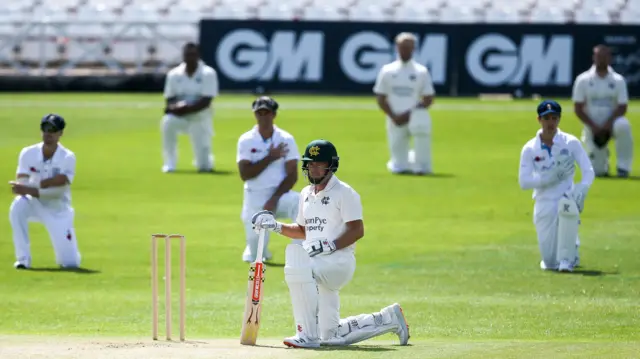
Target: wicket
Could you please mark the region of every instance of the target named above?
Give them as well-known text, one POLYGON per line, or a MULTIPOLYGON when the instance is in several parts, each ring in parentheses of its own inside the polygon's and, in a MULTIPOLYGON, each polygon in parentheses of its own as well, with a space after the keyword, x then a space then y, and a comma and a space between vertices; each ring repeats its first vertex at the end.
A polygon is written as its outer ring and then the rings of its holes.
POLYGON ((173 234, 169 235, 163 234, 153 234, 151 240, 152 254, 151 258, 152 300, 152 334, 153 340, 158 340, 158 323, 159 319, 158 306, 158 240, 164 239, 165 245, 165 305, 166 339, 171 340, 172 320, 171 305, 171 277, 172 273, 171 268, 171 247, 172 239, 180 239, 180 303, 179 301, 180 338, 181 342, 185 340, 185 318, 186 314, 185 309, 185 294, 186 288, 185 284, 186 278, 186 243, 185 236, 178 234, 173 234))

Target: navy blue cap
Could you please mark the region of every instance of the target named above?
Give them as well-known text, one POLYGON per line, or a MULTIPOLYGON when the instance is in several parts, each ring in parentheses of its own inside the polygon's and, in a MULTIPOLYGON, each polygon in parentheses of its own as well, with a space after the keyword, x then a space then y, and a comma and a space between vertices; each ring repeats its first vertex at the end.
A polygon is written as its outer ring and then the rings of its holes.
POLYGON ((255 100, 252 104, 252 109, 254 112, 259 110, 261 109, 265 109, 273 112, 277 112, 279 106, 277 102, 273 99, 270 97, 266 96, 262 96, 255 100))
POLYGON ((560 104, 553 100, 544 100, 538 105, 537 110, 538 116, 542 117, 548 114, 554 114, 561 115, 562 108, 561 108, 560 104))
POLYGON ((55 114, 46 114, 41 120, 41 130, 45 130, 45 128, 53 129, 55 132, 60 131, 64 129, 66 124, 64 119, 62 116, 55 114))

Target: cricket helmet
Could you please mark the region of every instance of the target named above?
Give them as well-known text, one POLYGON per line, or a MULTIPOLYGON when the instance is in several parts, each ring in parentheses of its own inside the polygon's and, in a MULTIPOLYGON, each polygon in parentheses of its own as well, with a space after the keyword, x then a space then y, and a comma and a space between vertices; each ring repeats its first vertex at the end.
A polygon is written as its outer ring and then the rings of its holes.
POLYGON ((339 165, 339 158, 336 147, 329 141, 322 139, 318 139, 309 143, 306 147, 302 160, 302 169, 311 183, 315 184, 319 183, 332 172, 333 173, 337 172, 339 165), (328 164, 327 171, 323 177, 319 179, 314 179, 309 176, 308 169, 308 164, 312 162, 327 162, 328 164))

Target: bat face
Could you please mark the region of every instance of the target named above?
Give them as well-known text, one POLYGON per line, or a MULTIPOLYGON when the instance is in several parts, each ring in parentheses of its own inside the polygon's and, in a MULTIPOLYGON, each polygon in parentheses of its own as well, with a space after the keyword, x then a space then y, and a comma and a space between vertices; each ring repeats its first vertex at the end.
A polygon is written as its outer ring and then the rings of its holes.
POLYGON ((264 276, 265 269, 263 263, 259 262, 250 267, 247 293, 245 305, 245 310, 241 336, 241 344, 246 345, 255 345, 259 328, 263 284, 265 279, 264 276))

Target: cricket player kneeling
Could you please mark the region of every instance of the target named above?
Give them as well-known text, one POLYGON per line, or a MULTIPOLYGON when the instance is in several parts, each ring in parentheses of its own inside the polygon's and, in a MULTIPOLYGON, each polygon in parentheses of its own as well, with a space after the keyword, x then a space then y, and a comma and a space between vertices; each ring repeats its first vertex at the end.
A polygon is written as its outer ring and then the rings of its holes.
POLYGON ((431 136, 432 128, 430 115, 428 111, 434 100, 435 92, 429 70, 424 66, 412 59, 417 37, 410 33, 401 33, 396 38, 396 45, 398 52, 398 59, 382 67, 377 77, 373 90, 377 97, 378 106, 386 114, 386 125, 388 144, 391 158, 387 163, 387 169, 394 174, 410 174, 423 175, 432 173, 431 136), (412 137, 414 148, 410 150, 410 144, 412 137))
POLYGON ((65 120, 60 115, 50 114, 42 117, 41 126, 43 142, 24 148, 20 153, 16 177, 16 181, 11 181, 12 192, 17 195, 11 205, 9 215, 17 260, 13 266, 17 269, 30 269, 32 262, 28 222, 38 222, 43 223, 49 234, 54 250, 57 264, 66 268, 79 268, 81 258, 74 229, 74 210, 71 205, 71 197, 70 186, 74 179, 76 162, 75 154, 58 142, 65 127, 65 120))
POLYGON ((211 101, 218 95, 218 87, 217 72, 200 60, 197 44, 189 43, 183 47, 183 54, 184 62, 170 71, 166 78, 164 92, 166 100, 165 115, 162 120, 163 160, 164 158, 163 172, 174 172, 177 164, 177 142, 179 133, 186 133, 190 136, 194 157, 194 163, 199 172, 211 172, 214 168, 214 160, 211 141, 213 133, 211 101))
POLYGON ((580 142, 575 136, 561 131, 558 127, 561 116, 561 107, 556 101, 543 101, 537 106, 538 120, 542 128, 537 132, 536 136, 525 144, 521 152, 519 175, 519 182, 522 189, 533 189, 534 207, 534 221, 542 260, 540 264, 541 268, 548 270, 571 271, 579 264, 578 248, 579 244, 578 229, 586 195, 594 179, 594 173, 590 160, 580 142), (582 174, 580 184, 574 184, 575 162, 577 162, 582 174))
POLYGON ((617 176, 624 178, 629 177, 633 161, 633 151, 634 147, 630 122, 625 116, 628 106, 628 89, 624 77, 616 72, 610 67, 611 59, 611 50, 607 46, 599 45, 593 48, 593 56, 594 64, 590 69, 580 74, 574 82, 572 98, 576 115, 584 124, 582 139, 586 149, 589 154, 596 176, 604 177, 609 175, 609 143, 611 139, 615 139, 615 147, 617 159, 617 176))
POLYGON ((305 238, 302 246, 291 244, 286 247, 285 262, 285 280, 289 288, 296 328, 296 335, 283 339, 286 346, 297 348, 314 348, 323 345, 348 345, 388 333, 396 333, 402 345, 407 345, 409 338, 409 329, 400 305, 396 303, 386 307, 375 313, 362 314, 341 319, 339 291, 352 279, 356 267, 355 254, 355 244, 364 234, 362 207, 359 194, 347 184, 341 181, 334 175, 339 165, 339 157, 333 144, 324 140, 316 140, 307 145, 303 158, 303 171, 311 184, 301 191, 299 211, 294 224, 279 223, 270 211, 257 211, 252 220, 256 231, 265 228, 290 238, 305 238))

